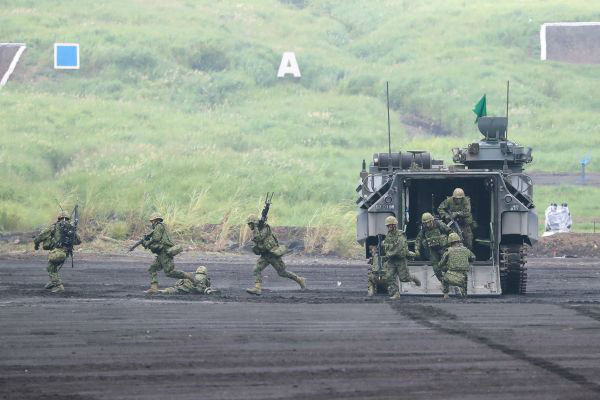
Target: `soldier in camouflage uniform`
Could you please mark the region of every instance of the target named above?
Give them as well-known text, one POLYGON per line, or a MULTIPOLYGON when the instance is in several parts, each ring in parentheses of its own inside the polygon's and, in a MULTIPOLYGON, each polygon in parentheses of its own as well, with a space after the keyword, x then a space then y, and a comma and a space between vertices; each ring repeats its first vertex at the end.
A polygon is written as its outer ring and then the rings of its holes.
POLYGON ((377 253, 377 246, 372 245, 368 247, 371 256, 368 262, 370 266, 368 274, 368 296, 370 297, 378 292, 378 287, 386 282, 386 272, 384 267, 382 266, 380 272, 380 268, 379 264, 380 258, 377 253))
POLYGON ((179 279, 174 286, 164 289, 159 290, 160 293, 165 294, 209 294, 218 293, 218 290, 212 288, 210 279, 207 275, 207 270, 205 266, 199 266, 196 271, 195 276, 195 282, 188 279, 179 279))
POLYGON ((434 274, 441 283, 443 274, 439 266, 439 262, 443 254, 447 247, 447 235, 451 232, 450 228, 442 222, 434 219, 432 213, 424 213, 422 216, 422 222, 421 229, 416 238, 415 243, 415 248, 416 258, 428 257, 431 262, 434 274))
POLYGON ((255 254, 260 256, 253 271, 255 276, 255 287, 246 289, 247 292, 251 294, 260 295, 262 288, 262 272, 268 265, 272 265, 279 276, 291 279, 298 283, 301 289, 306 289, 305 278, 299 276, 292 272, 286 270, 282 257, 285 252, 285 247, 280 246, 269 225, 259 220, 257 216, 252 215, 247 218, 247 223, 252 232, 253 236, 252 240, 254 243, 252 249, 255 254))
POLYGON ((181 271, 175 269, 174 259, 175 249, 181 250, 180 246, 175 247, 174 243, 171 240, 169 234, 162 217, 159 213, 154 213, 150 218, 153 230, 142 242, 142 246, 156 255, 155 260, 148 269, 151 279, 150 288, 144 292, 150 294, 158 293, 158 284, 157 271, 162 269, 169 278, 186 279, 196 282, 193 274, 181 271))
POLYGON ((47 270, 50 280, 45 286, 45 289, 49 289, 54 293, 64 292, 64 286, 59 276, 59 271, 68 256, 69 250, 68 242, 77 245, 81 244, 81 239, 73 227, 70 223, 70 218, 66 213, 62 212, 57 216, 57 222, 47 228, 34 238, 34 246, 37 251, 41 243, 44 250, 51 250, 49 254, 47 270))
POLYGON ((407 241, 404 232, 397 229, 398 220, 394 217, 390 216, 386 218, 385 223, 388 229, 388 232, 383 243, 384 249, 384 254, 383 259, 385 263, 384 267, 386 272, 386 279, 388 286, 388 293, 391 299, 400 299, 400 294, 398 284, 398 279, 402 282, 412 282, 417 286, 421 285, 420 281, 415 277, 409 274, 407 263, 407 257, 414 257, 415 253, 409 251, 407 241))
POLYGON ((448 239, 449 247, 442 257, 440 265, 445 272, 442 281, 443 287, 444 299, 448 298, 449 286, 457 286, 464 298, 467 294, 467 273, 470 267, 470 262, 475 261, 475 255, 467 248, 463 246, 457 233, 454 232, 449 235, 448 239))
POLYGON ((438 213, 448 225, 453 219, 458 224, 462 232, 463 243, 470 249, 472 250, 473 235, 472 230, 474 226, 474 222, 471 210, 470 198, 465 195, 463 189, 457 187, 453 192, 452 196, 443 201, 438 208, 438 213))

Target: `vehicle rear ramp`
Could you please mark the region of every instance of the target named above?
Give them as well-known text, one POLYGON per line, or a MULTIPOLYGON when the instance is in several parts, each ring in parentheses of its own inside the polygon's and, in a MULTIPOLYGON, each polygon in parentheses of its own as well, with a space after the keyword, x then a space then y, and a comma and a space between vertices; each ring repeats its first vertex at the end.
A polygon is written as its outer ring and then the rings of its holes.
MULTIPOLYGON (((481 295, 502 295, 498 266, 489 263, 479 262, 475 262, 470 268, 467 276, 468 280, 467 292, 468 296, 481 295)), ((421 263, 410 263, 409 268, 410 274, 418 278, 422 282, 419 288, 411 282, 400 282, 400 293, 410 295, 442 295, 442 286, 439 280, 435 276, 431 265, 421 261, 421 263)))

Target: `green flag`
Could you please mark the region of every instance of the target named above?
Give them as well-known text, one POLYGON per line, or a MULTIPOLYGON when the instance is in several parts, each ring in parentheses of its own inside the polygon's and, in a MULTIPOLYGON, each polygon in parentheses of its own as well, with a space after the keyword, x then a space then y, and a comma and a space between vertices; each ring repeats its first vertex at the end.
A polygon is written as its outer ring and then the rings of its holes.
POLYGON ((483 96, 474 107, 473 111, 477 116, 475 123, 477 123, 478 119, 483 116, 487 116, 486 103, 486 95, 484 94, 483 96))

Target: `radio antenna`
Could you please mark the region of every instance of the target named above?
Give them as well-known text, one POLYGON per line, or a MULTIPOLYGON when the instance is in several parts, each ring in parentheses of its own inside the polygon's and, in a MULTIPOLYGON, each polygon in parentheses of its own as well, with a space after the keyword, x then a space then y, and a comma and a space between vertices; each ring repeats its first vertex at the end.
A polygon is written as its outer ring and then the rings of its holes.
POLYGON ((65 212, 62 206, 56 197, 54 198, 59 207, 63 213, 65 212))
POLYGON ((505 135, 507 141, 508 139, 508 125, 509 107, 509 80, 507 80, 506 97, 506 116, 507 122, 506 131, 505 135))
POLYGON ((391 146, 391 136, 390 119, 390 115, 389 94, 389 81, 386 81, 386 89, 387 109, 387 113, 388 133, 388 137, 389 159, 389 169, 391 170, 393 169, 392 165, 391 146))

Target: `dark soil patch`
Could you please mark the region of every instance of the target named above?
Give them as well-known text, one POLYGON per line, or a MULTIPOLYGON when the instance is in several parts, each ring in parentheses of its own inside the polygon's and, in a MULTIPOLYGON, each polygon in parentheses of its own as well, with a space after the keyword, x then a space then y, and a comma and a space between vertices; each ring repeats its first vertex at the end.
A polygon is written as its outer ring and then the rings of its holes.
POLYGON ((600 257, 600 234, 584 233, 559 233, 551 236, 541 238, 533 247, 529 252, 530 255, 536 257, 600 257))

